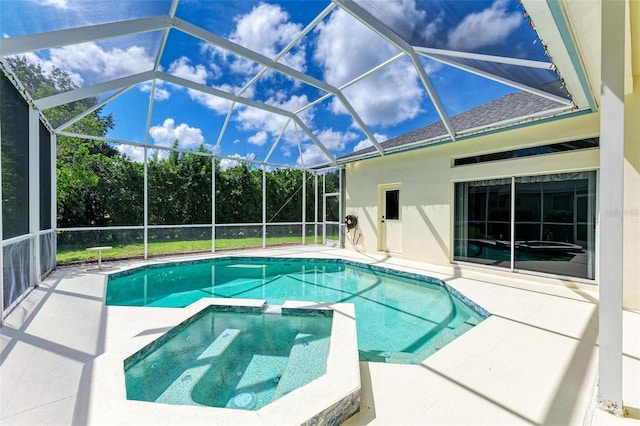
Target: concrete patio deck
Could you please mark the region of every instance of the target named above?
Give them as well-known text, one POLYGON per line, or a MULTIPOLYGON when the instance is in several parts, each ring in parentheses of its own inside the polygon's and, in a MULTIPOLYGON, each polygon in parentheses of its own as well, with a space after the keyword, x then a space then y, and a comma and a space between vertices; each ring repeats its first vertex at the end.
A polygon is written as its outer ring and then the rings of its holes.
MULTIPOLYGON (((361 255, 351 251, 315 246, 305 246, 216 253, 216 256, 241 255, 295 257, 339 257, 437 277, 443 280, 491 312, 492 316, 418 365, 403 365, 360 362, 362 410, 347 421, 346 425, 450 425, 639 425, 639 420, 615 417, 597 409, 595 402, 598 355, 598 292, 595 286, 582 285, 571 288, 551 280, 542 282, 521 276, 488 274, 484 272, 439 267, 392 258, 361 255)), ((110 272, 146 263, 142 261, 113 262, 105 260, 102 271, 87 271, 87 266, 59 267, 7 317, 0 331, 0 425, 53 425, 114 424, 113 419, 90 416, 95 384, 103 380, 94 365, 101 355, 112 353, 133 342, 153 340, 166 331, 178 309, 105 306, 106 276, 110 272)), ((640 313, 624 312, 624 402, 633 417, 637 418, 640 401, 640 313)), ((164 424, 226 424, 224 419, 199 415, 193 418, 165 419, 164 424)), ((158 424, 157 419, 146 410, 127 424, 158 424)), ((261 424, 273 424, 267 419, 260 419, 261 424)), ((165 258, 146 262, 162 262, 165 258)))

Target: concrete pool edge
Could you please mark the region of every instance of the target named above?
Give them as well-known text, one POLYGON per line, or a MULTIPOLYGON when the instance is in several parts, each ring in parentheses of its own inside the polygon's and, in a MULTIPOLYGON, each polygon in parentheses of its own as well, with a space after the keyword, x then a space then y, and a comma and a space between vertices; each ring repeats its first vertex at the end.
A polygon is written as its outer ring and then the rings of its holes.
MULTIPOLYGON (((88 424, 168 424, 182 422, 187 418, 195 422, 201 421, 211 424, 299 424, 340 423, 360 410, 360 376, 355 323, 355 307, 351 304, 317 304, 306 302, 287 301, 282 308, 299 309, 330 309, 334 311, 327 366, 325 374, 256 411, 251 411, 199 406, 185 406, 127 400, 124 373, 124 360, 158 338, 158 334, 146 336, 139 334, 130 338, 127 343, 117 350, 111 351, 96 358, 92 366, 91 385, 92 392, 87 397, 89 401, 88 424)), ((244 299, 208 299, 200 300, 180 310, 180 314, 172 318, 171 325, 175 326, 211 305, 222 306, 264 308, 266 300, 244 299)), ((168 325, 165 320, 159 327, 168 325)), ((177 308, 156 308, 173 310, 177 308)))

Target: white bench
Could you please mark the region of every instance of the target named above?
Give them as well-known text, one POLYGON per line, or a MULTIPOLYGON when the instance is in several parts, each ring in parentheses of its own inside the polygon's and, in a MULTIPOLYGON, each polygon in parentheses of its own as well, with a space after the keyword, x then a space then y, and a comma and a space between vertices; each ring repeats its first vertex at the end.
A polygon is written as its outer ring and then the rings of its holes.
POLYGON ((101 269, 101 265, 102 251, 105 250, 110 250, 114 248, 111 246, 101 246, 99 247, 90 247, 85 250, 90 251, 98 251, 98 269, 101 269))

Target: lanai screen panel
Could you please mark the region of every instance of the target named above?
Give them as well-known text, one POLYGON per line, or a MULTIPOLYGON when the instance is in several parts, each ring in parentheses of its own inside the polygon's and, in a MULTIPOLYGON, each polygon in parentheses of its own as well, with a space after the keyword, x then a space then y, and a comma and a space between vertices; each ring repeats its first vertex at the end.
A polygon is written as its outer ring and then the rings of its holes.
MULTIPOLYGON (((487 103, 487 97, 469 93, 462 111, 451 92, 472 83, 486 93, 506 94, 524 91, 560 103, 564 113, 580 109, 572 95, 581 82, 565 82, 550 53, 560 51, 539 38, 535 20, 518 0, 437 1, 271 1, 208 1, 166 0, 132 1, 116 0, 108 2, 4 2, 1 24, 6 37, 0 50, 3 57, 19 55, 50 73, 63 73, 76 87, 53 87, 61 93, 46 95, 35 93, 36 106, 50 115, 58 132, 66 122, 57 118, 55 107, 93 100, 80 114, 97 107, 113 115, 113 125, 102 138, 152 144, 151 129, 169 120, 204 133, 213 154, 235 155, 280 166, 313 167, 321 164, 329 166, 363 146, 373 146, 377 155, 384 155, 383 141, 435 123, 441 123, 449 140, 456 140, 458 130, 451 122, 453 112, 464 112, 487 103), (131 136, 134 117, 144 128, 145 136, 131 136), (258 109, 277 119, 264 120, 258 115, 243 112, 258 109), (441 72, 447 67, 458 70, 454 73, 441 72), (216 125, 202 124, 202 116, 216 125), (127 102, 117 101, 127 91, 127 102), (492 89, 501 84, 504 90, 492 89)), ((546 17, 539 17, 548 27, 557 25, 546 17)))

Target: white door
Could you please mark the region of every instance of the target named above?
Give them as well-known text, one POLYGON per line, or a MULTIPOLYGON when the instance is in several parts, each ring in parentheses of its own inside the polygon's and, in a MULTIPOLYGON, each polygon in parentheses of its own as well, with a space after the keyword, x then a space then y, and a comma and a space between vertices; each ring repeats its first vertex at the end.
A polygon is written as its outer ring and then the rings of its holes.
POLYGON ((379 242, 380 250, 392 253, 402 253, 402 233, 401 206, 400 202, 401 198, 401 191, 397 184, 392 186, 382 186, 380 196, 380 225, 379 242))

